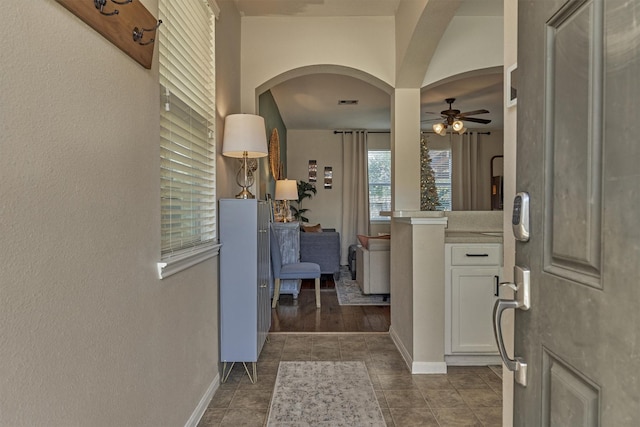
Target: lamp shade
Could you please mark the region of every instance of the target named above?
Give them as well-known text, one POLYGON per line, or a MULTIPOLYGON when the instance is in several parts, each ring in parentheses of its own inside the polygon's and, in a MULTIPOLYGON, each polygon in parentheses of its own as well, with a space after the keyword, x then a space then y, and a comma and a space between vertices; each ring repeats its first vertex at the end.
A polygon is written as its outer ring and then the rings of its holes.
POLYGON ((464 125, 462 121, 458 120, 457 120, 453 122, 452 127, 454 131, 459 132, 464 129, 464 125))
POLYGON ((442 123, 437 123, 432 126, 434 133, 438 134, 438 135, 442 136, 446 135, 446 125, 442 123))
POLYGON ((268 156, 268 152, 264 118, 258 115, 246 114, 233 114, 226 116, 223 137, 223 147, 222 154, 228 157, 242 158, 245 151, 248 158, 255 158, 268 156))
POLYGON ((275 196, 275 200, 298 200, 297 181, 285 179, 285 180, 276 180, 275 196))

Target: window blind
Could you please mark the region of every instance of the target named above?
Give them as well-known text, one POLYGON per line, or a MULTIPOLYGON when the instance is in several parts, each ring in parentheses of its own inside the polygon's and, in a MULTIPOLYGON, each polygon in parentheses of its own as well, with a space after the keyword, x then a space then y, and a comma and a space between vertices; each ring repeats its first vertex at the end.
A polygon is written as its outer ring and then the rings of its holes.
POLYGON ((161 117, 160 122, 161 189, 161 252, 163 260, 190 253, 209 247, 216 240, 215 143, 215 57, 214 51, 215 23, 213 12, 206 0, 185 0, 179 1, 159 0, 159 15, 163 23, 159 28, 159 48, 161 117))
POLYGON ((381 211, 391 211, 391 150, 368 150, 368 176, 369 200, 370 220, 389 220, 389 218, 380 215, 381 211))
POLYGON ((431 160, 431 165, 434 175, 437 192, 440 205, 437 210, 451 211, 452 195, 451 191, 452 189, 451 181, 452 177, 452 167, 451 150, 438 150, 430 149, 429 153, 431 160))

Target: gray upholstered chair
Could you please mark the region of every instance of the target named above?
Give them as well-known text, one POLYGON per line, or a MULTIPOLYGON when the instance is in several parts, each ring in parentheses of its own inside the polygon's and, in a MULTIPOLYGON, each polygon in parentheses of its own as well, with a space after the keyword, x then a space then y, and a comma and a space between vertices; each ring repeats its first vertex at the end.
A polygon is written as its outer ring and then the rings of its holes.
POLYGON ((295 262, 283 264, 278 238, 272 227, 270 227, 270 246, 272 269, 275 284, 272 304, 272 308, 275 308, 279 300, 280 288, 280 280, 293 279, 299 280, 306 279, 315 279, 315 289, 316 307, 321 308, 320 293, 320 284, 321 270, 319 265, 315 263, 305 262, 295 262))

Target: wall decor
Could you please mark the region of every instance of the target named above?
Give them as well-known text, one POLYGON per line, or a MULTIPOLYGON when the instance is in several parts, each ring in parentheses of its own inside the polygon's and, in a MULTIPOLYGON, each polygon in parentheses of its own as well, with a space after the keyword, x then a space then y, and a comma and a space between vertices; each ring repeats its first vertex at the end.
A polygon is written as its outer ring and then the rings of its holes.
POLYGON ((325 167, 324 170, 324 188, 327 189, 331 189, 332 187, 332 180, 333 174, 332 167, 325 167))
POLYGON ((508 68, 506 73, 507 81, 507 86, 509 90, 505 95, 506 99, 505 102, 507 107, 511 107, 517 105, 517 62, 508 68))
POLYGON ((147 69, 151 68, 156 30, 162 22, 156 20, 140 1, 123 0, 119 1, 107 0, 82 1, 74 0, 55 0, 140 64, 147 69), (147 33, 151 33, 150 37, 147 33))
POLYGON ((308 165, 308 178, 309 182, 313 182, 313 183, 317 182, 317 161, 315 160, 309 160, 308 165))
POLYGON ((269 142, 268 152, 269 154, 269 163, 270 171, 272 175, 274 180, 280 180, 284 175, 281 170, 280 153, 280 145, 279 136, 277 128, 273 128, 269 142))

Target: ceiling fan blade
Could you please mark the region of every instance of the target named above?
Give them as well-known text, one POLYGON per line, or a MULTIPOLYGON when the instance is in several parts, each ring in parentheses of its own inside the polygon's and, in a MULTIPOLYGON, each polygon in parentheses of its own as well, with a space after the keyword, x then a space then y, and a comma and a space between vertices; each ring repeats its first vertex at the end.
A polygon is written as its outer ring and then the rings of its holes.
POLYGON ((464 121, 466 121, 478 123, 487 124, 491 122, 492 121, 487 119, 483 119, 468 117, 461 117, 460 119, 464 121))
POLYGON ((473 115, 481 114, 485 114, 489 113, 489 111, 485 109, 480 109, 482 110, 477 110, 466 112, 461 113, 457 116, 462 117, 473 115))
POLYGON ((430 122, 439 122, 443 120, 440 118, 434 118, 432 119, 427 119, 421 120, 421 123, 430 122))

